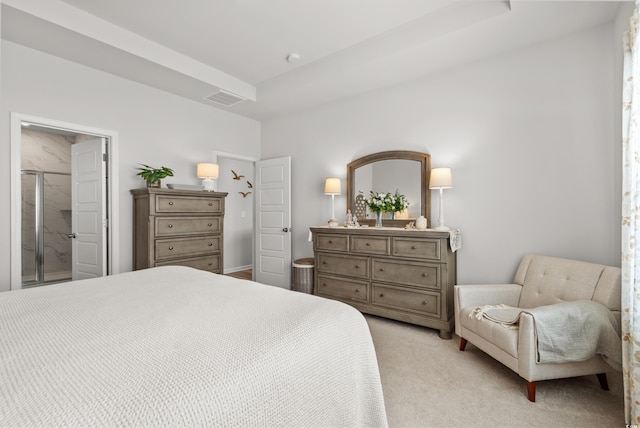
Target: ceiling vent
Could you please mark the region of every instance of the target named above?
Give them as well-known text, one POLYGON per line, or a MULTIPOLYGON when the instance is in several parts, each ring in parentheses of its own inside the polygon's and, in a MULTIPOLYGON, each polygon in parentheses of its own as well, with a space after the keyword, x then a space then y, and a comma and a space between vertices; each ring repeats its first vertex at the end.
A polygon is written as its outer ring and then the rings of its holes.
POLYGON ((246 100, 246 98, 240 96, 224 90, 220 89, 219 90, 204 98, 207 101, 225 106, 231 106, 246 100))

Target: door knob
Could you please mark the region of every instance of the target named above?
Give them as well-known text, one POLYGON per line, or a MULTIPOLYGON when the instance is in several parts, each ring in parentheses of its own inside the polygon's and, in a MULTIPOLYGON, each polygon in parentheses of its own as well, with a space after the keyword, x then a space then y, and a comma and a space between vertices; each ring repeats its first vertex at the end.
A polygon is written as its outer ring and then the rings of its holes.
POLYGON ((66 235, 68 236, 66 237, 73 239, 77 238, 76 237, 76 233, 71 233, 66 235))
POLYGON ((292 230, 292 228, 288 228, 286 227, 281 230, 284 232, 291 232, 292 230))

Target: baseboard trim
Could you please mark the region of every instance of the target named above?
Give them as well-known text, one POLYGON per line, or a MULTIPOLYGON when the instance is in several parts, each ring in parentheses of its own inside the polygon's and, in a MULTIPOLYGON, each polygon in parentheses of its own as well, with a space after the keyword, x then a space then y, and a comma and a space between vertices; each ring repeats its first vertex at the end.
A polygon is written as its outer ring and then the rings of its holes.
POLYGON ((248 270, 252 269, 252 265, 246 265, 244 266, 236 267, 225 269, 224 270, 224 274, 234 273, 237 272, 241 271, 248 270))

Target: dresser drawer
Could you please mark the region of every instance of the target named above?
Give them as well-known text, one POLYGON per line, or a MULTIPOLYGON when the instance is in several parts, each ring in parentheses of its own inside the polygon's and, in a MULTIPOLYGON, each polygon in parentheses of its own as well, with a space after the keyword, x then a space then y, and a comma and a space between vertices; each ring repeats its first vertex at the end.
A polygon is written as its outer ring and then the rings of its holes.
POLYGON ((372 295, 372 303, 379 306, 431 316, 440 317, 440 301, 441 297, 439 293, 423 291, 416 291, 398 288, 395 287, 391 288, 383 285, 373 284, 372 295))
POLYGON ((383 259, 372 259, 372 271, 371 276, 372 280, 419 287, 423 287, 435 289, 440 289, 441 285, 441 264, 435 264, 412 262, 407 262, 383 259))
POLYGON ((219 233, 222 229, 221 225, 222 217, 155 217, 155 227, 156 237, 182 235, 193 235, 215 233, 219 233))
POLYGON ((441 240, 437 239, 404 238, 394 237, 392 240, 392 255, 398 257, 403 257, 419 259, 437 260, 441 260, 441 240))
POLYGON ((343 299, 357 301, 368 302, 368 283, 364 281, 351 280, 342 278, 337 278, 318 274, 316 288, 316 294, 343 299))
POLYGON ((212 236, 204 238, 192 238, 164 239, 155 241, 155 256, 156 260, 168 259, 172 258, 185 257, 216 252, 220 250, 221 246, 221 236, 212 236))
POLYGON ((208 271, 216 273, 221 273, 220 263, 221 255, 210 255, 210 256, 187 259, 175 260, 173 261, 157 262, 153 265, 158 266, 165 266, 170 265, 185 266, 208 271))
POLYGON ((318 255, 318 266, 316 266, 318 272, 322 272, 340 275, 344 275, 361 278, 369 279, 369 258, 365 257, 361 257, 345 256, 322 253, 318 255))
POLYGON ((340 236, 328 234, 317 234, 315 244, 316 242, 316 250, 323 250, 340 251, 347 252, 349 247, 348 244, 348 236, 340 236))
POLYGON ((187 196, 155 195, 155 209, 157 213, 178 213, 182 212, 195 213, 222 213, 223 209, 223 200, 219 198, 193 197, 187 196))
POLYGON ((353 236, 351 238, 350 248, 351 252, 361 253, 365 254, 386 255, 390 255, 390 238, 386 237, 353 236))

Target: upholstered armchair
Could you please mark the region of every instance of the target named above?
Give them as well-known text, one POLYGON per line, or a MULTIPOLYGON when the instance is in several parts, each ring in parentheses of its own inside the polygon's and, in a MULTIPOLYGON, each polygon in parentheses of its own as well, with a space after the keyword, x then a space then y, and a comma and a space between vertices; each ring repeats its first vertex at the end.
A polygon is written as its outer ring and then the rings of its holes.
MULTIPOLYGON (((455 285, 454 292, 455 333, 460 336, 460 350, 464 351, 468 341, 513 370, 528 382, 528 399, 535 403, 536 381, 596 374, 603 389, 608 390, 606 372, 613 366, 619 369, 615 363, 621 353, 620 332, 620 315, 621 301, 620 268, 572 260, 532 255, 527 255, 522 260, 517 270, 513 284, 473 285, 455 285), (540 357, 536 327, 536 322, 539 311, 553 312, 564 306, 574 306, 578 304, 590 305, 603 312, 609 322, 604 322, 603 329, 610 329, 609 336, 612 340, 599 346, 598 353, 581 361, 545 362, 539 361, 540 357), (511 321, 482 316, 492 310, 496 314, 500 314, 501 304, 518 315, 511 321), (609 358, 602 356, 602 347, 609 358)), ((571 317, 558 314, 559 324, 573 322, 571 317)), ((596 334, 596 328, 588 328, 596 334)), ((539 322, 537 328, 544 324, 539 322)))

